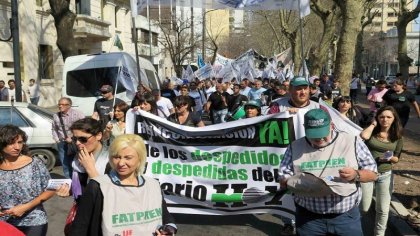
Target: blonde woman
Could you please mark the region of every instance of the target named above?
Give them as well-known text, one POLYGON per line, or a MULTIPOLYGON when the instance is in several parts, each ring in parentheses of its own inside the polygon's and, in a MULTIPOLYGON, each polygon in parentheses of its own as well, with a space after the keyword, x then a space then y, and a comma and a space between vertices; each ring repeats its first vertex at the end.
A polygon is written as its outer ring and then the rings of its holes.
POLYGON ((85 192, 82 197, 70 235, 81 236, 87 235, 91 236, 100 235, 115 235, 120 234, 125 230, 131 230, 132 235, 150 235, 154 233, 157 235, 174 235, 176 232, 176 227, 172 218, 167 209, 158 180, 143 175, 146 159, 146 148, 143 140, 140 136, 132 134, 124 134, 115 138, 109 149, 109 161, 111 168, 110 174, 96 177, 90 181, 85 192), (132 214, 137 215, 128 224, 120 217, 132 214), (140 215, 145 212, 150 213, 147 222, 140 215), (165 228, 160 226, 165 224, 165 228))

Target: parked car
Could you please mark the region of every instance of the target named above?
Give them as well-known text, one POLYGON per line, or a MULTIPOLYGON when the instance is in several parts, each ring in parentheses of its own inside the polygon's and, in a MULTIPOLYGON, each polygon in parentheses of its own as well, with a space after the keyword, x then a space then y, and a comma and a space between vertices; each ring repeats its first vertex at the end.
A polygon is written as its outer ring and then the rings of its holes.
POLYGON ((53 113, 43 108, 31 104, 20 102, 16 102, 13 104, 10 102, 0 102, 0 125, 12 124, 17 126, 24 130, 28 136, 28 145, 32 156, 40 158, 45 164, 48 170, 52 170, 56 162, 57 150, 57 146, 52 137, 51 128, 53 113))

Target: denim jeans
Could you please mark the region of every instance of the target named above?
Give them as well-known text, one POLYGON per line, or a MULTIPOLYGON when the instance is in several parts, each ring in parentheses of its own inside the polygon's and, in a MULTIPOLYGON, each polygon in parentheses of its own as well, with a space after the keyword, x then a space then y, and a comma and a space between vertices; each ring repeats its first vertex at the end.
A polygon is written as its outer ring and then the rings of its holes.
POLYGON ((213 116, 214 124, 222 123, 226 122, 225 119, 226 116, 228 112, 228 109, 224 109, 220 110, 213 110, 213 116))
POLYGON ((35 105, 38 105, 38 103, 40 99, 39 95, 38 97, 30 98, 30 102, 35 105))
POLYGON ((350 210, 346 212, 339 214, 318 214, 311 212, 300 206, 296 204, 296 227, 297 235, 302 236, 310 235, 311 236, 331 235, 352 236, 363 236, 360 218, 360 213, 358 207, 354 207, 350 210))
POLYGON ((367 213, 370 207, 372 201, 372 197, 375 189, 376 203, 375 207, 376 211, 374 234, 375 236, 385 235, 388 219, 390 205, 391 199, 391 194, 392 188, 391 181, 392 171, 387 171, 389 172, 379 173, 378 178, 375 182, 363 183, 361 184, 362 190, 362 194, 361 211, 363 214, 367 213))
POLYGON ((72 168, 71 166, 74 156, 68 156, 67 153, 67 144, 65 141, 61 141, 57 144, 58 150, 58 155, 62 165, 63 169, 64 177, 69 178, 71 178, 72 168))

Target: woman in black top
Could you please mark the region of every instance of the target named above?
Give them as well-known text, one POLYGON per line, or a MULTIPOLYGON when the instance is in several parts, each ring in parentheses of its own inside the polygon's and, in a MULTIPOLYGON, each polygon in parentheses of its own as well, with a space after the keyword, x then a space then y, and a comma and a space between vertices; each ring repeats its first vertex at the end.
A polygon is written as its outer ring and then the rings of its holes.
POLYGON ((203 122, 199 113, 191 111, 191 109, 188 97, 183 96, 180 96, 176 97, 174 105, 175 105, 175 113, 170 115, 168 118, 169 121, 179 124, 192 127, 201 127, 205 126, 203 122))
POLYGON ((131 108, 132 108, 135 110, 142 110, 153 114, 156 115, 158 114, 157 110, 158 108, 155 98, 150 94, 145 94, 138 97, 137 97, 136 101, 131 104, 131 108))
POLYGON ((419 107, 415 99, 415 96, 410 92, 406 90, 406 86, 403 80, 397 79, 392 86, 392 89, 389 89, 384 95, 382 99, 388 105, 394 107, 398 114, 403 128, 407 123, 409 118, 410 110, 410 105, 412 105, 415 109, 418 117, 420 118, 420 112, 419 107))
POLYGON ((354 123, 362 127, 366 126, 365 123, 366 123, 365 118, 363 114, 359 109, 358 107, 354 106, 353 102, 350 98, 349 96, 343 96, 336 98, 336 99, 333 104, 333 107, 338 111, 339 111, 342 116, 347 118, 351 120, 354 123))

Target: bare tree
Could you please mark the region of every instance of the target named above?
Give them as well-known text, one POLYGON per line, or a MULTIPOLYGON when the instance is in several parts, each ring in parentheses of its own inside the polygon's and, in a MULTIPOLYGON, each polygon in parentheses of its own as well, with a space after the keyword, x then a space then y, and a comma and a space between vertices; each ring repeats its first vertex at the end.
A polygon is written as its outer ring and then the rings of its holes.
POLYGON ((400 0, 400 10, 398 11, 394 9, 398 16, 397 24, 398 38, 398 59, 400 71, 406 81, 409 77, 409 67, 414 60, 408 56, 407 49, 407 34, 406 30, 408 23, 417 18, 419 14, 420 10, 420 1, 418 1, 416 7, 412 10, 408 10, 408 4, 413 2, 405 0, 400 0))
POLYGON ((379 10, 377 10, 373 11, 372 9, 378 1, 373 1, 371 2, 367 2, 365 5, 363 15, 361 19, 361 29, 357 36, 356 46, 355 51, 355 72, 358 74, 363 74, 364 70, 363 61, 362 54, 363 56, 364 46, 363 44, 364 40, 364 29, 372 23, 374 17, 379 14, 379 10))
POLYGON ((206 41, 204 45, 206 51, 209 50, 212 52, 211 60, 210 60, 212 65, 213 64, 215 60, 220 46, 219 46, 221 42, 226 41, 229 37, 228 32, 229 34, 229 29, 227 25, 223 22, 223 18, 219 19, 218 18, 219 14, 218 16, 216 12, 208 16, 209 21, 206 25, 205 30, 204 28, 206 35, 206 41), (215 14, 214 16, 212 15, 215 14))
POLYGON ((312 65, 310 71, 312 75, 319 75, 321 72, 323 67, 327 62, 329 52, 332 44, 336 36, 336 28, 337 22, 340 16, 340 11, 335 3, 331 1, 327 1, 311 0, 311 10, 322 20, 323 30, 321 40, 316 46, 310 55, 310 60, 312 65))
MULTIPOLYGON (((349 0, 345 1, 341 0, 333 0, 341 10, 342 14, 342 25, 338 43, 337 48, 337 54, 335 64, 335 68, 334 72, 336 77, 340 79, 340 80, 343 85, 348 85, 350 82, 352 77, 354 56, 355 54, 355 48, 357 36, 360 31, 361 27, 361 20, 363 13, 363 9, 366 3, 372 0, 349 0)), ((344 86, 341 88, 343 94, 349 94, 349 86, 344 86)))
POLYGON ((183 19, 174 19, 172 27, 164 27, 160 26, 162 34, 160 36, 158 40, 163 46, 165 51, 168 53, 175 68, 175 72, 179 78, 182 74, 182 65, 185 64, 187 59, 192 59, 190 57, 194 49, 198 44, 200 36, 190 34, 191 22, 189 19, 181 20, 183 19))
MULTIPOLYGON (((282 44, 280 38, 281 33, 288 41, 292 51, 293 61, 295 65, 295 72, 298 71, 302 64, 302 53, 300 45, 301 45, 299 25, 299 16, 295 12, 283 10, 281 10, 274 12, 270 12, 262 11, 258 13, 263 16, 266 22, 271 28, 279 48, 281 48, 282 44), (276 27, 279 27, 279 32, 276 31, 276 27), (274 13, 275 15, 271 15, 274 13)), ((303 20, 302 27, 306 24, 306 20, 307 19, 303 20)))
POLYGON ((69 5, 70 7, 70 0, 48 0, 51 8, 51 15, 53 16, 56 29, 57 33, 57 40, 56 42, 57 46, 61 52, 64 60, 68 57, 73 55, 77 55, 77 49, 76 44, 74 39, 73 28, 74 23, 76 18, 76 14, 70 10, 69 5))

